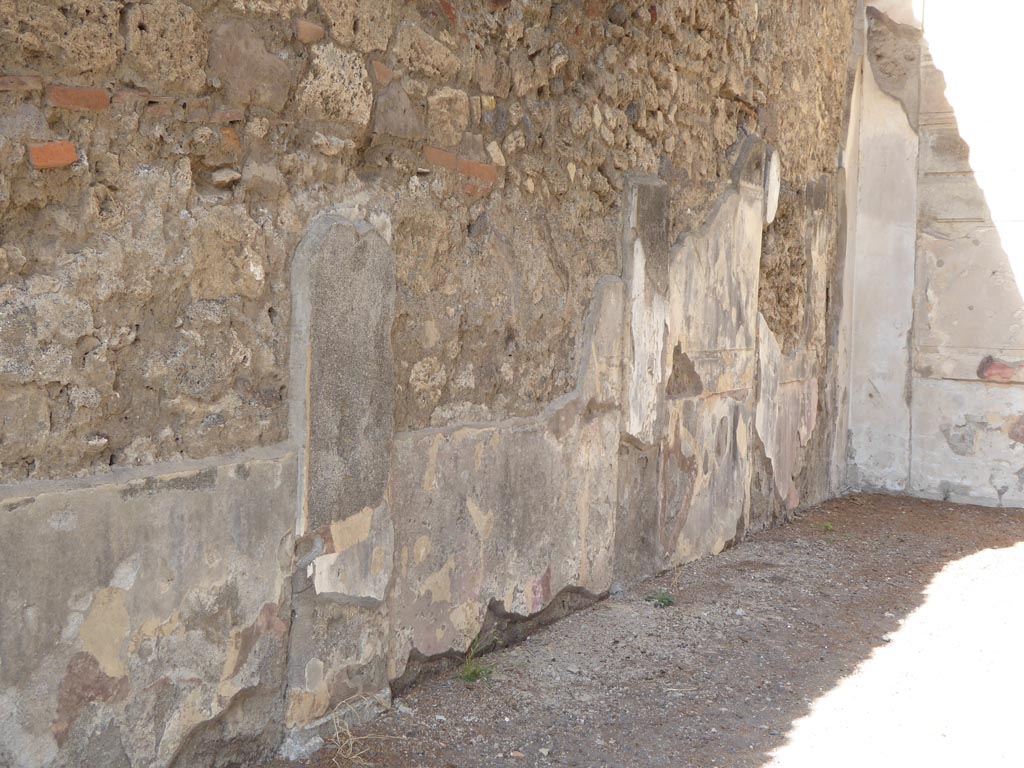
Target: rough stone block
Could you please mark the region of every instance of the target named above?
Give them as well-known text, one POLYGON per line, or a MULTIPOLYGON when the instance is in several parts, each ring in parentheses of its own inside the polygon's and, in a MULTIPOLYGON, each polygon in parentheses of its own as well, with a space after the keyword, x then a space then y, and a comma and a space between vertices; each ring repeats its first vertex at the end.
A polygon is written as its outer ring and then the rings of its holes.
POLYGON ((307 45, 319 42, 325 37, 326 33, 323 27, 318 24, 300 18, 295 20, 295 34, 300 43, 307 45))
POLYGON ((458 58, 442 43, 417 26, 410 24, 403 24, 399 29, 394 49, 394 54, 397 62, 409 70, 425 76, 438 78, 442 80, 449 80, 457 74, 461 66, 458 58))
POLYGON ((282 111, 287 101, 292 81, 292 71, 288 64, 265 49, 263 42, 251 25, 245 22, 233 20, 219 25, 212 33, 210 39, 209 65, 211 73, 220 79, 224 86, 229 101, 234 104, 259 106, 275 111, 282 111))
POLYGON ((362 52, 367 52, 387 49, 392 27, 392 0, 321 0, 320 7, 331 22, 331 37, 340 45, 347 47, 353 47, 362 52))
POLYGON ((439 89, 428 97, 428 116, 427 123, 429 138, 432 144, 444 147, 450 147, 458 144, 468 125, 469 119, 469 99, 464 91, 445 86, 439 89))
POLYGON ((41 90, 43 86, 42 78, 38 76, 0 76, 0 92, 29 92, 41 90))
POLYGON ((420 117, 405 91, 400 84, 396 83, 387 87, 377 96, 373 126, 374 132, 411 140, 421 140, 426 137, 426 130, 420 117))
POLYGON ((326 119, 335 119, 363 128, 369 121, 373 100, 373 89, 362 56, 350 51, 343 51, 327 42, 314 48, 313 64, 310 71, 299 87, 299 103, 311 116, 326 119))
POLYGON ((5 1, 0 3, 0 26, 3 30, 3 52, 0 57, 6 69, 24 69, 42 73, 55 72, 64 80, 76 81, 80 77, 86 82, 108 74, 117 62, 124 45, 119 30, 120 15, 123 4, 104 0, 76 0, 72 3, 5 1))
POLYGON ((175 0, 128 5, 124 13, 125 45, 124 66, 128 80, 135 84, 160 90, 180 90, 190 93, 198 92, 206 83, 204 67, 207 55, 206 38, 200 19, 192 8, 175 0))

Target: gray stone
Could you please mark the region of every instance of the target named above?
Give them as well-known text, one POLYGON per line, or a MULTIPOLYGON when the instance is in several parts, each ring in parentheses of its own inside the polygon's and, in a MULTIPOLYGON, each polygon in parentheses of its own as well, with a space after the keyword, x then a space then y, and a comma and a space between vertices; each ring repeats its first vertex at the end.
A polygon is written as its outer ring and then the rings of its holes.
POLYGON ((221 24, 212 33, 210 41, 209 65, 211 73, 220 79, 225 88, 229 103, 240 105, 254 105, 277 111, 282 110, 286 104, 293 79, 291 68, 285 61, 267 51, 262 40, 249 23, 233 20, 221 24))
POLYGON ((227 188, 233 186, 235 182, 242 178, 242 174, 235 170, 230 168, 223 168, 215 171, 212 175, 212 181, 214 186, 220 188, 227 188))
POLYGON ((426 131, 422 121, 401 84, 396 82, 388 86, 377 96, 374 115, 373 132, 411 140, 420 140, 426 137, 426 131))
POLYGON ((364 223, 358 226, 338 216, 321 219, 303 241, 298 259, 308 259, 310 291, 310 349, 308 437, 309 482, 307 499, 308 529, 312 530, 379 504, 386 487, 390 464, 395 388, 391 336, 395 295, 394 259, 389 246, 377 232, 364 223))

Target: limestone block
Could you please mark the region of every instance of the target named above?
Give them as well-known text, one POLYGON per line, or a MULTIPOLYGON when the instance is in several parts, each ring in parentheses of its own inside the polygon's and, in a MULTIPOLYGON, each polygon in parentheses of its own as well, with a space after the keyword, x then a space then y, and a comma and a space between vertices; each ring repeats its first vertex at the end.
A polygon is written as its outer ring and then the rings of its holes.
POLYGON ((308 0, 233 0, 233 7, 239 11, 286 17, 299 13, 305 12, 308 6, 308 0))
POLYGON ((467 94, 463 91, 445 86, 437 90, 428 97, 428 134, 431 143, 443 147, 450 147, 458 144, 469 123, 469 102, 467 94))
POLYGON ((198 91, 205 85, 206 37, 199 18, 190 7, 175 0, 165 2, 131 5, 126 8, 124 26, 126 34, 124 67, 127 77, 137 85, 157 90, 181 90, 191 94, 198 91))
POLYGON ((330 31, 333 38, 338 44, 347 47, 353 47, 362 52, 367 52, 387 49, 392 27, 392 0, 321 0, 320 7, 330 21, 330 31))
POLYGON ((457 74, 461 66, 458 58, 442 43, 417 26, 410 24, 403 24, 399 28, 394 50, 395 58, 400 65, 415 73, 448 81, 457 74))
POLYGON ((117 64, 123 44, 119 30, 121 5, 104 0, 81 0, 63 5, 37 1, 0 3, 0 27, 3 43, 4 69, 10 71, 24 66, 37 71, 42 67, 51 67, 60 72, 62 82, 92 84, 95 78, 109 74, 117 64))
POLYGON ((358 53, 340 50, 329 42, 313 47, 313 64, 309 73, 299 86, 299 101, 301 106, 312 117, 340 121, 359 128, 366 126, 369 121, 373 100, 372 84, 362 58, 358 53))

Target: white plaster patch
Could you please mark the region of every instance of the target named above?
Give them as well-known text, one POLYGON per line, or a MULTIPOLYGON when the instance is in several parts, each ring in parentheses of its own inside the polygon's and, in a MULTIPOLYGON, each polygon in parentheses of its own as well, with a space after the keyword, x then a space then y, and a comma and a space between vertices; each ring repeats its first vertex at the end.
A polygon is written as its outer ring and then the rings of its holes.
MULTIPOLYGON (((391 579, 394 547, 394 533, 390 513, 385 505, 371 511, 365 509, 361 516, 369 511, 366 530, 360 525, 354 537, 346 539, 343 551, 322 555, 316 558, 306 570, 312 575, 314 588, 317 594, 326 595, 340 602, 374 606, 384 599, 391 579)), ((363 520, 359 518, 353 525, 362 524, 363 520)))
POLYGON ((781 156, 775 149, 768 149, 765 176, 765 223, 771 225, 774 221, 777 213, 781 186, 781 156))
POLYGON ((138 556, 134 556, 119 564, 112 577, 109 586, 127 591, 131 589, 135 582, 140 568, 138 556))
POLYGON ((656 293, 648 296, 646 274, 646 257, 641 240, 635 240, 633 247, 630 305, 633 357, 629 380, 628 414, 627 429, 630 434, 648 443, 655 442, 655 431, 663 379, 662 361, 664 356, 665 334, 668 311, 665 299, 656 293))
POLYGON ((988 385, 978 382, 915 379, 913 394, 913 441, 910 491, 917 495, 963 503, 1009 506, 1024 506, 1024 443, 1019 442, 1024 436, 1024 387, 1009 385, 988 385))
POLYGON ((850 406, 851 454, 850 480, 858 489, 905 491, 910 469, 910 409, 906 399, 909 363, 908 336, 912 326, 917 219, 917 170, 918 138, 908 122, 901 103, 880 90, 869 67, 864 67, 860 152, 860 175, 857 201, 856 272, 853 300, 850 406))
POLYGON ((66 508, 54 513, 49 517, 48 522, 49 526, 55 530, 60 531, 74 531, 77 527, 77 514, 72 510, 66 508))

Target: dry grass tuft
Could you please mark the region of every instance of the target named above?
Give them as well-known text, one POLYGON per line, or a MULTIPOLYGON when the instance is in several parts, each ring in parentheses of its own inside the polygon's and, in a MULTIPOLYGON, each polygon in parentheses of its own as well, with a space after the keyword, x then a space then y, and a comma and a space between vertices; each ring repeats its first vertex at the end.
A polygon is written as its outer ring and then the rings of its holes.
POLYGON ((364 713, 360 711, 359 705, 379 703, 372 697, 360 695, 339 704, 331 714, 334 734, 325 741, 331 751, 331 759, 335 768, 371 767, 375 764, 366 758, 373 748, 374 743, 402 737, 373 734, 357 735, 352 732, 351 723, 365 719, 364 713))

